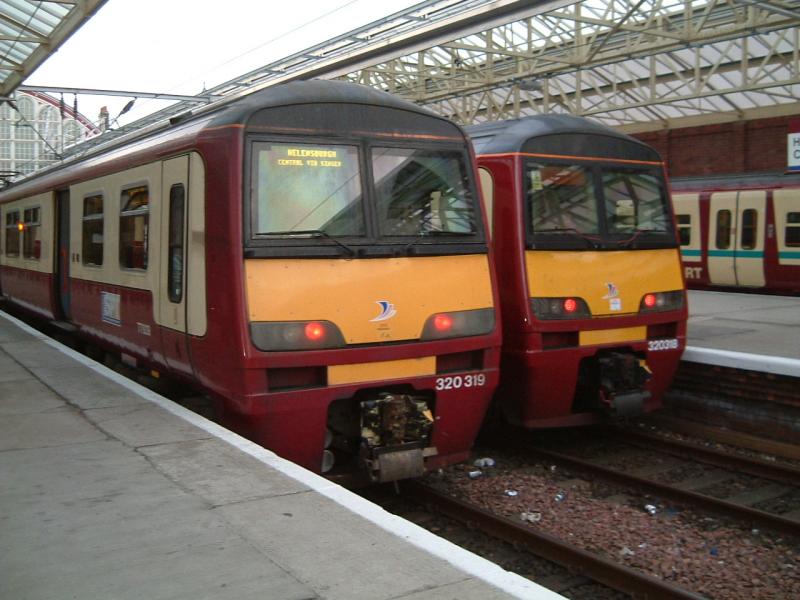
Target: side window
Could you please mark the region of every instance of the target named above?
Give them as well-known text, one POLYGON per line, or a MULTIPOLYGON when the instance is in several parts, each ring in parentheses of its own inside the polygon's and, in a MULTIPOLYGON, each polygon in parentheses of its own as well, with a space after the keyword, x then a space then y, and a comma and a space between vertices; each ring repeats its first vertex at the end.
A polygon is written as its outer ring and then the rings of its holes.
POLYGON ((6 213, 5 226, 5 254, 10 257, 15 257, 19 256, 20 246, 20 228, 19 211, 11 211, 6 213))
POLYGON ((730 246, 731 218, 731 210, 722 210, 717 212, 716 249, 728 249, 730 246))
POLYGON ((119 259, 121 268, 146 270, 148 265, 149 192, 147 185, 124 189, 121 194, 120 207, 121 205, 120 222, 119 259))
POLYGON ((104 230, 104 222, 103 203, 104 199, 102 193, 84 197, 83 206, 82 229, 82 261, 84 265, 90 265, 101 266, 103 262, 104 230))
POLYGON ((24 258, 38 260, 41 255, 40 223, 40 207, 31 208, 25 209, 23 215, 24 220, 23 225, 23 254, 24 258))
POLYGON ((678 226, 679 240, 681 246, 687 246, 691 244, 691 215, 685 214, 677 214, 676 217, 678 226))
POLYGON ((181 303, 183 295, 184 249, 184 220, 185 190, 183 184, 176 184, 171 187, 169 201, 169 237, 168 244, 169 252, 168 275, 168 296, 170 301, 174 303, 181 303))
POLYGON ((758 216, 756 209, 745 209, 742 214, 741 245, 741 249, 754 249, 757 245, 757 238, 758 216))
POLYGON ((487 218, 487 229, 489 232, 490 237, 494 237, 493 212, 493 196, 494 188, 493 179, 490 171, 485 168, 479 168, 479 176, 482 193, 484 201, 487 218))
POLYGON ((785 242, 786 246, 795 247, 800 247, 800 212, 789 212, 787 214, 785 232, 785 242))

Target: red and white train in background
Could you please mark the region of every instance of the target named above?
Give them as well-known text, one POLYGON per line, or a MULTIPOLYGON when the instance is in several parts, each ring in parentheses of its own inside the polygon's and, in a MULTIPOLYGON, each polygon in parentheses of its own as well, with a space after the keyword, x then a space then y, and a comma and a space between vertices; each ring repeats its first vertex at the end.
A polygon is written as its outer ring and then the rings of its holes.
POLYGON ((711 178, 672 179, 672 197, 676 215, 685 278, 689 287, 701 289, 734 289, 785 294, 800 294, 800 173, 767 173, 742 176, 722 176, 711 178))
POLYGON ((317 473, 358 465, 377 481, 397 480, 466 459, 498 382, 500 338, 495 279, 469 142, 460 127, 418 106, 363 86, 331 80, 289 83, 176 118, 38 174, 0 191, 0 290, 8 302, 46 319, 68 323, 84 339, 141 367, 165 373, 205 390, 216 402, 221 423, 317 473))

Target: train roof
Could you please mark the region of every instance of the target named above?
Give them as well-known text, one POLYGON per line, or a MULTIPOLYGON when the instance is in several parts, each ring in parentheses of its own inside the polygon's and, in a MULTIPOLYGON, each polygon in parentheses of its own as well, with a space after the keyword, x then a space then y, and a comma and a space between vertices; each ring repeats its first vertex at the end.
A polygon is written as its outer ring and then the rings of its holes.
POLYGON ((352 124, 369 111, 357 112, 355 119, 351 110, 349 119, 343 119, 345 111, 330 108, 333 104, 394 109, 404 116, 389 123, 379 115, 357 122, 362 131, 371 127, 389 128, 393 125, 396 132, 413 129, 417 131, 431 131, 449 138, 465 139, 465 134, 459 126, 429 110, 385 92, 359 84, 341 81, 315 79, 275 85, 241 97, 229 99, 179 115, 95 147, 85 154, 74 156, 0 189, 0 201, 8 201, 44 186, 70 185, 76 170, 82 170, 84 166, 112 168, 111 164, 124 158, 135 161, 155 160, 154 148, 169 152, 172 148, 190 148, 204 131, 232 125, 242 125, 246 128, 254 123, 266 127, 286 119, 288 111, 305 111, 301 106, 306 106, 304 118, 310 125, 324 123, 343 133, 356 130, 352 124))
POLYGON ((478 155, 514 153, 549 154, 576 157, 594 157, 614 159, 662 162, 656 150, 637 139, 586 118, 567 114, 545 114, 504 121, 485 123, 465 128, 478 155))
POLYGON ((767 189, 800 186, 800 172, 774 172, 733 173, 714 175, 687 177, 672 177, 670 183, 673 192, 722 191, 729 190, 754 189, 767 189))
POLYGON ((307 104, 357 104, 386 107, 415 113, 441 120, 446 120, 430 110, 388 93, 364 85, 343 81, 314 79, 305 81, 294 81, 284 84, 269 87, 241 98, 225 107, 218 117, 212 122, 212 126, 228 124, 246 123, 256 112, 264 109, 307 104))

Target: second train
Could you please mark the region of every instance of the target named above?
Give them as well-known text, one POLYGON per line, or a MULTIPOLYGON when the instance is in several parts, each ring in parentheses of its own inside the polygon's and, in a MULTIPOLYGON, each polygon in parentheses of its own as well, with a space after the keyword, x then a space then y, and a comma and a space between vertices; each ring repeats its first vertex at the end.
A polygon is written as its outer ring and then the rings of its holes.
POLYGON ((640 141, 583 118, 566 115, 545 115, 468 127, 475 149, 493 239, 503 321, 501 382, 496 401, 507 421, 530 428, 587 424, 607 418, 642 414, 659 408, 685 348, 687 308, 678 241, 663 161, 655 150, 640 141))

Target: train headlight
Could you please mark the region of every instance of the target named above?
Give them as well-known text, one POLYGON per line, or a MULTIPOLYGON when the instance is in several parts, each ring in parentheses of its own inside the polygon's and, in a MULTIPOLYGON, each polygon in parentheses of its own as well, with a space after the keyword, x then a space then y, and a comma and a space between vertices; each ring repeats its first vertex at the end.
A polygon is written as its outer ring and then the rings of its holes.
POLYGON ((682 309, 684 305, 684 293, 681 289, 674 291, 649 293, 644 295, 641 300, 639 309, 640 313, 659 312, 678 310, 682 309))
POLYGON ((328 321, 290 321, 286 322, 254 322, 250 324, 250 332, 252 341, 255 347, 264 351, 286 351, 337 348, 344 347, 345 343, 342 333, 336 325, 328 321))
POLYGON ((420 340, 432 340, 489 334, 495 328, 495 313, 493 308, 437 313, 429 317, 424 325, 420 340))
POLYGON ((531 308, 536 318, 543 320, 572 319, 591 318, 591 313, 587 304, 583 299, 575 297, 548 297, 546 298, 531 298, 531 308))

